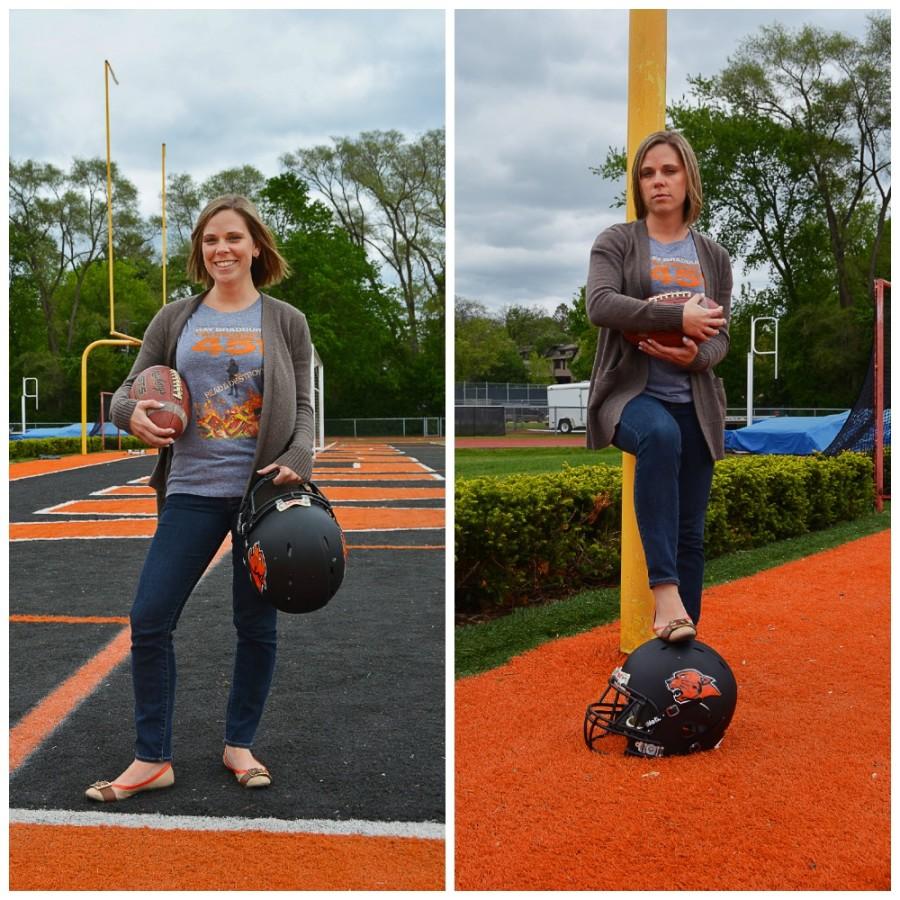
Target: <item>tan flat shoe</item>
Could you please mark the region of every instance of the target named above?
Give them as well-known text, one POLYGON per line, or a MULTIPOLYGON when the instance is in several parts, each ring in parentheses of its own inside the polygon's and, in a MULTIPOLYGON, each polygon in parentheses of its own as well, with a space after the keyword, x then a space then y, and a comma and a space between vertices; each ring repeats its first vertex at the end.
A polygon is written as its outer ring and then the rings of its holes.
POLYGON ((696 637, 697 631, 691 618, 677 618, 669 622, 660 629, 654 627, 653 630, 657 637, 664 641, 671 643, 679 642, 696 637))
POLYGON ((174 773, 171 763, 167 763, 161 770, 145 781, 132 785, 123 785, 106 781, 99 781, 92 784, 85 792, 85 797, 98 802, 113 802, 127 799, 136 794, 146 791, 171 787, 174 783, 174 773))
POLYGON ((272 778, 267 768, 261 765, 247 769, 236 769, 229 765, 226 754, 223 754, 223 763, 227 769, 233 773, 237 781, 242 787, 250 789, 268 787, 272 782, 272 778))

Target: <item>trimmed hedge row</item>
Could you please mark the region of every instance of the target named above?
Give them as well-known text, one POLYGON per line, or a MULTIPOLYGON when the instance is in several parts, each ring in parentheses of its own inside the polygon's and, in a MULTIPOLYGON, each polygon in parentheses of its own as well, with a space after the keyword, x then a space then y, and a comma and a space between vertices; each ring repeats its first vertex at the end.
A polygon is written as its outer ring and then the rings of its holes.
MULTIPOLYGON (((81 437, 59 437, 51 438, 13 440, 8 442, 10 462, 19 459, 37 457, 43 455, 68 455, 81 453, 81 437)), ((145 449, 149 446, 135 436, 122 434, 122 450, 137 449, 145 449)), ((88 448, 91 453, 102 449, 101 437, 88 437, 88 448)), ((118 449, 116 437, 106 437, 106 450, 118 449)))
POLYGON ((566 467, 562 473, 475 478, 457 482, 455 507, 457 607, 462 611, 521 605, 537 591, 560 591, 571 585, 609 583, 618 564, 621 473, 618 468, 603 466, 566 467))
MULTIPOLYGON (((534 600, 619 581, 621 469, 603 466, 565 467, 561 473, 468 479, 457 482, 455 511, 456 549, 456 605, 459 612, 475 612, 527 605, 534 600)), ((870 510, 873 502, 873 465, 870 456, 846 452, 836 457, 730 457, 716 464, 706 522, 706 550, 708 558, 828 527, 839 521, 852 519, 870 510)))

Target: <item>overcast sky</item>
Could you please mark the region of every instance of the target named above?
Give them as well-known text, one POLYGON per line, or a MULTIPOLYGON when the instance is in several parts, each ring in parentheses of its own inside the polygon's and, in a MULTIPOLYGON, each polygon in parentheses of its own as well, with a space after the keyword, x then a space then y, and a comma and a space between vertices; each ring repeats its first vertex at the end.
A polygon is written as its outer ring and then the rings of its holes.
POLYGON ((398 130, 411 137, 444 124, 444 11, 317 11, 239 10, 183 11, 11 11, 10 16, 10 155, 16 162, 29 158, 68 168, 74 157, 106 157, 104 59, 108 59, 120 84, 110 83, 112 157, 140 191, 143 214, 160 213, 161 143, 166 142, 167 173, 189 173, 199 181, 226 168, 252 164, 269 178, 282 171, 278 161, 281 154, 328 141, 331 136, 354 136, 365 130, 398 130))
MULTIPOLYGON (((589 167, 601 165, 609 146, 626 146, 628 11, 533 11, 457 11, 456 16, 456 294, 483 303, 496 312, 507 304, 543 305, 551 313, 560 302, 568 302, 586 279, 589 249, 596 234, 624 217, 624 210, 609 208, 622 187, 590 173, 589 167)), ((862 37, 866 29, 866 11, 669 10, 668 18, 667 98, 670 102, 688 94, 687 76, 718 74, 743 38, 776 21, 792 28, 807 24, 862 37)), ((758 285, 758 272, 747 280, 758 285)), ((745 280, 736 266, 736 281, 745 280)))

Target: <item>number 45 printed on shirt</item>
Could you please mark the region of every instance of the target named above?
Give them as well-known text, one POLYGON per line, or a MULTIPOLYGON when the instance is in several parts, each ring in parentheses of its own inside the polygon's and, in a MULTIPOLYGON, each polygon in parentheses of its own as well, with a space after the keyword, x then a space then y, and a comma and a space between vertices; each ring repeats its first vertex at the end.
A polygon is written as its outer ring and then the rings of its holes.
POLYGON ((203 353, 213 356, 225 355, 232 356, 245 355, 254 352, 263 353, 263 347, 261 335, 251 332, 245 333, 227 333, 207 335, 191 347, 193 352, 203 353))
POLYGON ((663 262, 651 266, 651 280, 666 286, 675 285, 687 289, 700 287, 702 283, 702 278, 699 266, 693 266, 677 265, 663 262))

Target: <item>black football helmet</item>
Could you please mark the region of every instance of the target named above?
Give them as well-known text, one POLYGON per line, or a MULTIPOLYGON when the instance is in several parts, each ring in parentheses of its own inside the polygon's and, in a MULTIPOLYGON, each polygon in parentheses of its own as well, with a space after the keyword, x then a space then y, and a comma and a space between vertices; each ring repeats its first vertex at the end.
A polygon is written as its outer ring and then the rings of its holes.
POLYGON ((345 570, 345 548, 343 534, 326 497, 312 482, 276 486, 272 485, 274 471, 254 485, 242 504, 237 529, 243 541, 243 556, 251 581, 264 599, 283 612, 292 613, 311 612, 326 605, 342 583, 345 570))
POLYGON ((718 747, 732 719, 737 700, 737 685, 732 672, 726 661, 712 648, 695 639, 676 643, 653 639, 634 650, 622 665, 614 670, 599 701, 588 706, 584 721, 584 741, 590 749, 597 751, 596 742, 608 734, 619 734, 628 738, 625 755, 655 757, 689 754, 718 747))

